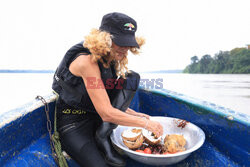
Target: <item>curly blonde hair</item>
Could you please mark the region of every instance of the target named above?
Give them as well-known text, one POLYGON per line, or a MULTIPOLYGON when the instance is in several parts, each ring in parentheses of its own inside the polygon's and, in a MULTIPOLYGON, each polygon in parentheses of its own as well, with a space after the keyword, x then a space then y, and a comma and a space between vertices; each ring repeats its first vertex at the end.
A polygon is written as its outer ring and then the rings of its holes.
MULTIPOLYGON (((91 58, 93 62, 97 62, 98 60, 102 63, 105 68, 109 68, 111 62, 115 62, 115 68, 117 76, 121 76, 125 79, 125 73, 129 71, 127 67, 128 61, 127 55, 120 61, 115 60, 115 58, 113 54, 109 54, 112 52, 111 45, 112 47, 112 36, 110 33, 96 29, 92 29, 92 30, 89 35, 86 36, 85 39, 83 46, 86 48, 88 48, 91 53, 91 58), (106 59, 105 60, 104 62, 102 58, 106 59)), ((144 44, 145 44, 145 39, 141 37, 136 37, 136 40, 139 46, 140 47, 144 44)), ((129 49, 134 55, 139 54, 141 49, 136 47, 132 47, 129 49)))

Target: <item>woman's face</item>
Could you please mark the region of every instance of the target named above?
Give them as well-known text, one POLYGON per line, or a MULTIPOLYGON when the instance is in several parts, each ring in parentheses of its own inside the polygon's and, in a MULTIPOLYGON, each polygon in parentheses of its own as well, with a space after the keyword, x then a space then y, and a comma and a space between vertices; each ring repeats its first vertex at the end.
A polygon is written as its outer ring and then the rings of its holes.
POLYGON ((117 45, 113 42, 112 41, 111 52, 112 56, 114 56, 116 60, 121 60, 128 55, 127 54, 127 53, 130 47, 122 47, 117 45))

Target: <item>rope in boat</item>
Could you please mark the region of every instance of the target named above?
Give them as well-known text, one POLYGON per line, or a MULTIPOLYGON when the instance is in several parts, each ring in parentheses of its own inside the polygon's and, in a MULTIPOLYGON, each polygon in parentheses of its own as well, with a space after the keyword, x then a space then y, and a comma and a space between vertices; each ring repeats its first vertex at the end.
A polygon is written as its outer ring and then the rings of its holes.
MULTIPOLYGON (((59 134, 56 127, 56 108, 55 106, 54 121, 54 132, 55 133, 51 134, 51 122, 49 116, 49 108, 48 104, 45 99, 41 96, 37 96, 36 99, 41 100, 45 107, 45 109, 47 120, 47 127, 49 134, 50 138, 50 142, 52 153, 52 155, 55 161, 59 167, 68 167, 67 161, 66 160, 62 152, 61 145, 60 141, 59 134)), ((58 98, 58 95, 55 91, 54 93, 55 93, 57 97, 56 98, 56 102, 58 98)))

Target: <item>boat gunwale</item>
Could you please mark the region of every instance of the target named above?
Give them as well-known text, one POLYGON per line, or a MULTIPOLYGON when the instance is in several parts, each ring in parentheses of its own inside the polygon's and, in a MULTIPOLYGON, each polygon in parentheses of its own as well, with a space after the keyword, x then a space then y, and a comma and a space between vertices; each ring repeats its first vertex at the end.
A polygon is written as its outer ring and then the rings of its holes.
POLYGON ((165 89, 140 89, 141 90, 149 92, 166 97, 168 97, 180 102, 194 106, 199 108, 204 109, 210 112, 226 119, 229 121, 238 122, 242 124, 244 124, 248 126, 250 125, 250 116, 246 114, 239 112, 233 110, 204 100, 202 100, 195 98, 179 93, 165 89))
MULTIPOLYGON (((35 99, 31 101, 14 109, 8 111, 1 114, 0 117, 0 129, 4 128, 5 126, 14 121, 35 110, 43 106, 45 106, 44 105, 41 100, 34 98, 35 99)), ((46 101, 48 104, 55 101, 57 97, 52 91, 50 94, 43 96, 43 97, 46 101)))

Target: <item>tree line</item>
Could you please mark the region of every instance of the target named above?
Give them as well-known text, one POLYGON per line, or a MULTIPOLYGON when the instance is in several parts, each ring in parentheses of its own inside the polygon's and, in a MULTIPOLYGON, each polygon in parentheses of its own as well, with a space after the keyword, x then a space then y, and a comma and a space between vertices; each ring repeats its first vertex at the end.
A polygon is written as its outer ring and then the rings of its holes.
POLYGON ((191 57, 191 64, 186 67, 183 72, 186 73, 228 73, 232 74, 233 73, 237 74, 242 73, 250 73, 250 49, 244 48, 236 48, 229 51, 221 51, 213 56, 212 58, 211 56, 207 54, 201 57, 200 61, 197 56, 195 56, 191 57))

